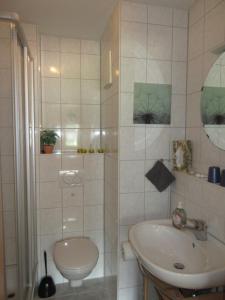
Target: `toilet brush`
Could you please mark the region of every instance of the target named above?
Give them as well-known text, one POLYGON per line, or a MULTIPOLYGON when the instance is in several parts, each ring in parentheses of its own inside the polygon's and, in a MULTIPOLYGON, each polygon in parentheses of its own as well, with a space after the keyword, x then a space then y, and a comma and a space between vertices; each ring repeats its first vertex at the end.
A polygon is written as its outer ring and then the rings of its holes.
POLYGON ((54 282, 52 278, 52 277, 47 275, 47 254, 45 250, 44 252, 44 257, 45 271, 45 275, 41 280, 38 290, 38 296, 41 298, 47 298, 53 296, 56 292, 56 287, 54 282))

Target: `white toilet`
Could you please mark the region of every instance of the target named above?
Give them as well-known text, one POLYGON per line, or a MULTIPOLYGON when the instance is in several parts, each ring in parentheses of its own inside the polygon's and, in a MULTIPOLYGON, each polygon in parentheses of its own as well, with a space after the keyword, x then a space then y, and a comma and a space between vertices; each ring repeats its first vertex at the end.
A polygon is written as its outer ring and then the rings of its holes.
POLYGON ((88 238, 79 237, 77 238, 65 239, 61 241, 55 243, 54 248, 54 260, 57 268, 64 277, 69 280, 72 287, 77 287, 82 285, 82 280, 90 274, 96 265, 99 257, 99 252, 97 246, 88 238))

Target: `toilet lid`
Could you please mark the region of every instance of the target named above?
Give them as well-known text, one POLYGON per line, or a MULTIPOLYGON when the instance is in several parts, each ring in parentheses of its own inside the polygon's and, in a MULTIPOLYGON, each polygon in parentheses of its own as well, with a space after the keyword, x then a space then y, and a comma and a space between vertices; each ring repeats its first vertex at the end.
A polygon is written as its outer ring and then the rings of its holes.
POLYGON ((95 265, 99 254, 98 249, 96 246, 90 239, 86 238, 71 238, 73 239, 68 239, 60 241, 55 244, 54 253, 55 262, 60 266, 65 269, 82 269, 89 266, 94 265, 95 265))

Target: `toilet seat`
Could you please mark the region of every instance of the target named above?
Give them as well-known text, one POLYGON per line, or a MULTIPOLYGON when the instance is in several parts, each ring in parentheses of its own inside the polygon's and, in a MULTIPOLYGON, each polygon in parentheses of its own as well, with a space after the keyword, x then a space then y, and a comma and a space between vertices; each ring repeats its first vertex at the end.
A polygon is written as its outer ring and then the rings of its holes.
POLYGON ((88 238, 76 238, 66 239, 56 243, 54 250, 54 260, 59 269, 63 270, 72 271, 74 270, 78 273, 87 271, 95 266, 97 262, 99 255, 98 249, 94 243, 88 238))

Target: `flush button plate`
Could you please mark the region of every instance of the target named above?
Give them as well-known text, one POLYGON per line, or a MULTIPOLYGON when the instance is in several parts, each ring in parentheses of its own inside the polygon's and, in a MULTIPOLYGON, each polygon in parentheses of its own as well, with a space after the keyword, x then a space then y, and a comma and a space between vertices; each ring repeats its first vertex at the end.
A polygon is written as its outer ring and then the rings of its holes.
POLYGON ((70 187, 79 186, 83 185, 83 170, 61 170, 63 171, 59 171, 59 177, 60 187, 63 188, 70 187))

